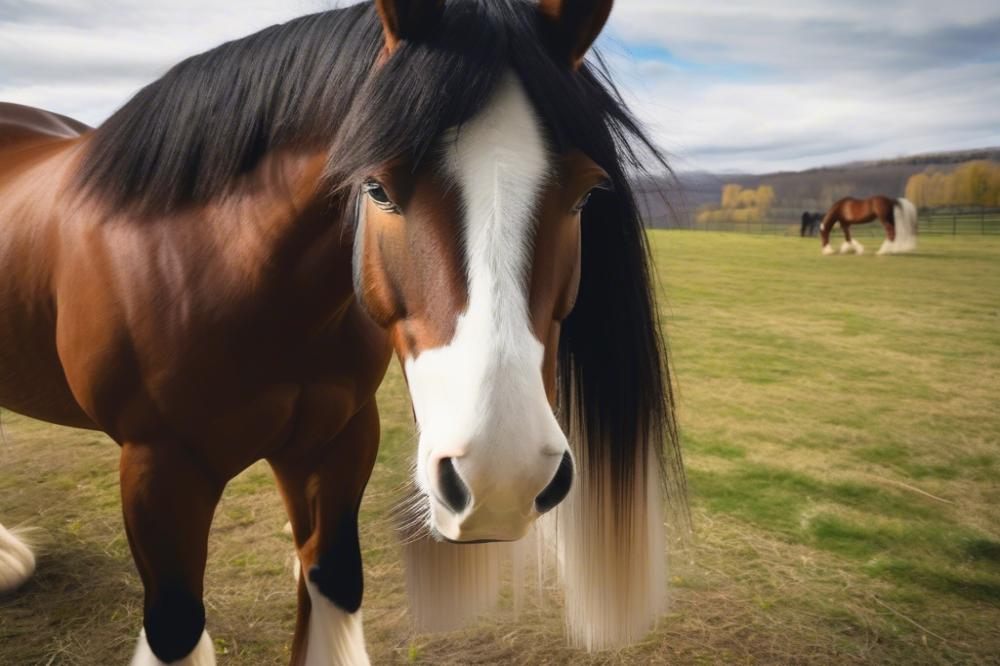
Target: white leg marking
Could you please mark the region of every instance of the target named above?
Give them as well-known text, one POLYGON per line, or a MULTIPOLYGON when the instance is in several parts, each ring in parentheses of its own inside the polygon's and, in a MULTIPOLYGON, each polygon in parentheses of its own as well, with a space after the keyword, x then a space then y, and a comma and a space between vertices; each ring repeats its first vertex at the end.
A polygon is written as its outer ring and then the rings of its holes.
POLYGON ((362 624, 361 611, 351 614, 339 608, 323 595, 310 581, 307 585, 312 607, 309 622, 305 666, 365 666, 370 663, 365 646, 362 624))
POLYGON ((822 254, 825 256, 830 256, 836 253, 831 245, 827 244, 822 247, 822 254))
POLYGON ((0 525, 0 595, 11 592, 18 588, 30 578, 35 569, 35 557, 32 551, 17 535, 0 525))
POLYGON ((864 246, 859 242, 855 238, 851 242, 852 247, 854 251, 857 255, 864 255, 864 246))
MULTIPOLYGON (((211 639, 207 631, 203 631, 200 640, 192 652, 186 657, 178 661, 170 662, 170 666, 212 666, 216 664, 214 647, 211 639)), ((167 664, 157 658, 148 644, 144 630, 141 630, 136 651, 131 662, 131 666, 167 666, 167 664)))

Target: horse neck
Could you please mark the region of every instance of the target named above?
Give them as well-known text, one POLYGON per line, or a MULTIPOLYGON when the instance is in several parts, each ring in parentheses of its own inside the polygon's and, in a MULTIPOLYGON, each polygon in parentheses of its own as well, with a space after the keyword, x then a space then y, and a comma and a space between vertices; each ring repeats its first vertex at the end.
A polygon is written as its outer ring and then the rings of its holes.
POLYGON ((353 297, 352 259, 354 231, 345 217, 348 202, 345 195, 331 193, 323 178, 327 155, 324 151, 290 151, 269 155, 222 200, 198 210, 193 222, 204 226, 217 260, 225 264, 229 279, 238 281, 274 296, 295 301, 303 318, 326 318, 330 312, 342 309, 353 297))

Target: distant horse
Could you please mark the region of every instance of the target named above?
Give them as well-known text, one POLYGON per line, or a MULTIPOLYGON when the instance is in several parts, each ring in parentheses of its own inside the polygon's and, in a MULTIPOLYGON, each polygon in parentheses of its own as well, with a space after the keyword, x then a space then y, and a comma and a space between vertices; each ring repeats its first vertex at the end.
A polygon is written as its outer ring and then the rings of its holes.
POLYGON ((863 254, 865 248, 856 240, 852 239, 850 229, 852 225, 863 224, 878 219, 885 229, 886 238, 877 254, 881 255, 910 252, 916 248, 917 225, 917 211, 914 205, 905 198, 894 199, 879 195, 863 200, 848 197, 837 201, 829 210, 824 218, 820 228, 823 255, 835 254, 829 243, 831 231, 834 225, 839 222, 845 235, 845 240, 840 249, 841 254, 863 254))
POLYGON ((802 213, 800 232, 800 237, 809 237, 814 236, 821 220, 823 216, 821 213, 812 213, 807 211, 802 213))
MULTIPOLYGON (((683 481, 644 233, 628 180, 649 154, 664 164, 603 72, 582 60, 607 19, 612 0, 448 2, 440 0, 377 0, 291 21, 186 60, 145 88, 97 130, 42 110, 0 105, 0 404, 37 419, 105 432, 120 445, 121 493, 126 534, 145 589, 143 626, 133 664, 214 664, 202 600, 208 533, 226 483, 260 458, 269 461, 287 507, 298 557, 298 617, 291 655, 292 664, 366 664, 360 609, 363 587, 357 512, 380 442, 375 394, 394 351, 403 366, 419 431, 407 563, 417 620, 468 621, 496 599, 495 567, 480 566, 501 546, 449 544, 519 540, 541 515, 553 509, 568 621, 572 642, 595 650, 640 639, 664 607, 663 489, 681 499, 683 481)), ((31 574, 34 556, 15 534, 0 528, 0 591, 11 591, 31 574)))

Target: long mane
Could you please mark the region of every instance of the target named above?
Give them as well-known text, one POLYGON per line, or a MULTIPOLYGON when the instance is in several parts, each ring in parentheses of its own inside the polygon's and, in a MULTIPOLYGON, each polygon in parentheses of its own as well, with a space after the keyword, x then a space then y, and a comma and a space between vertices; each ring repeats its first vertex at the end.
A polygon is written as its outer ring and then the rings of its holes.
POLYGON ((369 75, 382 44, 381 32, 372 4, 366 4, 305 16, 220 46, 180 62, 158 80, 146 86, 98 128, 90 140, 77 178, 82 185, 115 209, 130 208, 142 213, 166 214, 190 204, 203 204, 225 193, 240 176, 253 170, 268 152, 287 147, 328 145, 349 113, 352 101, 369 75))
MULTIPOLYGON (((664 492, 674 520, 687 521, 685 490, 668 365, 655 302, 654 281, 645 233, 630 182, 646 169, 667 169, 664 158, 628 110, 599 57, 572 71, 551 57, 536 3, 525 0, 448 1, 437 31, 418 42, 405 42, 382 66, 375 66, 383 45, 378 20, 371 3, 293 20, 186 60, 137 95, 95 132, 79 176, 84 185, 113 204, 166 211, 218 197, 268 152, 286 146, 328 146, 330 190, 355 187, 369 169, 403 157, 413 164, 436 157, 435 149, 447 128, 459 127, 487 103, 506 71, 513 70, 520 78, 548 134, 551 150, 580 149, 609 173, 613 190, 596 194, 582 216, 582 279, 576 307, 563 325, 559 354, 558 410, 581 469, 571 497, 556 512, 559 562, 566 588, 569 631, 575 643, 596 649, 638 640, 663 609, 665 585, 664 492)), ((483 563, 483 547, 423 543, 415 566, 426 566, 428 552, 440 558, 436 571, 416 576, 417 604, 440 608, 463 598, 445 579, 466 560, 483 563)), ((499 568, 488 563, 477 568, 494 576, 499 568)))

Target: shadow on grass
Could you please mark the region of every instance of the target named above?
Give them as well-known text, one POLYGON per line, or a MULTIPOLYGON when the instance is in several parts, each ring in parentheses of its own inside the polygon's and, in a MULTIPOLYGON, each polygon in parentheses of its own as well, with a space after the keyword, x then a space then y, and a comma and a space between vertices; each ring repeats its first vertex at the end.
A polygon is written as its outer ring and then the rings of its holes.
POLYGON ((105 552, 96 543, 82 542, 62 533, 63 543, 54 540, 39 554, 35 576, 14 594, 0 598, 0 642, 4 647, 4 658, 11 664, 65 664, 126 663, 131 652, 141 623, 141 589, 131 561, 120 559, 105 552))

